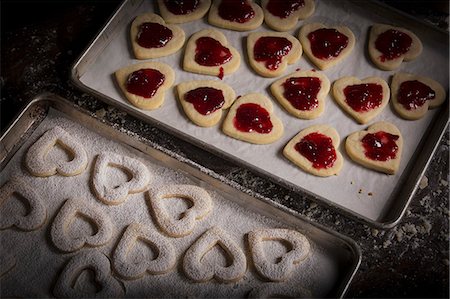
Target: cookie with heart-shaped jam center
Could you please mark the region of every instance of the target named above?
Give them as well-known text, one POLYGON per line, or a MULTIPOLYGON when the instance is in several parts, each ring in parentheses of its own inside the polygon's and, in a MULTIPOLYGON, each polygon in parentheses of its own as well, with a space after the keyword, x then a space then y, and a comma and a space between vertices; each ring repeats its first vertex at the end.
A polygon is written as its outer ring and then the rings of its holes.
POLYGON ((393 124, 386 122, 378 122, 368 127, 368 129, 364 131, 359 131, 351 134, 347 137, 345 145, 347 153, 351 159, 365 167, 389 174, 395 174, 399 168, 400 164, 403 146, 403 138, 398 128, 393 124))
POLYGON ((397 73, 392 77, 391 88, 391 94, 393 106, 396 112, 402 117, 406 119, 413 120, 420 119, 426 114, 429 109, 435 108, 443 104, 446 98, 446 92, 440 83, 430 78, 407 73, 397 73))
POLYGON ((273 112, 273 104, 266 96, 256 93, 252 93, 241 97, 236 100, 230 109, 224 121, 222 130, 228 136, 251 143, 258 144, 265 144, 272 143, 279 139, 283 134, 284 130, 282 122, 273 112))
POLYGON ((308 57, 316 66, 322 70, 327 69, 343 61, 353 50, 355 43, 355 37, 352 31, 347 26, 335 26, 329 27, 320 23, 310 23, 301 27, 299 34, 299 39, 303 47, 303 50, 308 57))
POLYGON ((324 177, 338 174, 343 166, 343 158, 338 149, 340 138, 336 130, 332 127, 328 125, 314 125, 303 130, 288 142, 283 151, 284 156, 296 165, 305 171, 314 175, 324 177))
POLYGON ((261 7, 252 0, 217 0, 212 2, 208 17, 208 22, 212 25, 223 28, 238 31, 249 31, 258 28, 262 23, 264 19, 264 15, 261 7))
POLYGON ((255 71, 260 75, 266 77, 276 77, 282 74, 286 69, 288 64, 293 64, 302 56, 302 49, 301 45, 297 39, 288 33, 264 32, 255 32, 248 35, 247 40, 247 51, 250 64, 255 71))
POLYGON ((151 13, 146 13, 135 18, 131 25, 130 34, 132 47, 136 58, 139 59, 148 59, 162 57, 170 55, 180 50, 184 43, 185 39, 185 33, 179 26, 166 24, 164 20, 158 15, 151 13))
POLYGON ((211 4, 211 0, 185 0, 181 1, 177 0, 158 0, 158 5, 160 13, 164 20, 168 23, 184 23, 189 22, 200 19, 207 13, 209 9, 211 4))
POLYGON ((165 92, 172 86, 175 80, 175 74, 171 67, 166 64, 159 62, 146 62, 128 66, 116 71, 115 75, 118 85, 129 102, 138 108, 148 110, 153 110, 158 108, 163 104, 165 96, 165 92))
POLYGON ((335 100, 341 107, 341 108, 361 124, 367 123, 380 114, 389 102, 390 94, 390 90, 388 85, 382 78, 376 77, 369 77, 362 80, 355 77, 344 77, 334 82, 333 87, 333 95, 335 100))
POLYGON ((403 61, 410 61, 416 58, 421 54, 423 46, 419 38, 412 32, 404 28, 383 24, 374 24, 371 28, 369 37, 368 50, 370 58, 377 67, 383 70, 393 70, 398 68, 403 61))
POLYGON ((330 89, 330 82, 324 73, 316 71, 311 71, 298 71, 276 81, 272 84, 270 88, 273 95, 286 110, 291 114, 302 119, 313 119, 318 117, 325 111, 325 101, 330 89))
POLYGON ((264 19, 266 24, 273 29, 279 31, 288 31, 294 28, 297 24, 299 19, 301 20, 305 19, 309 17, 314 13, 315 9, 315 4, 314 0, 262 0, 261 4, 264 14, 264 19))

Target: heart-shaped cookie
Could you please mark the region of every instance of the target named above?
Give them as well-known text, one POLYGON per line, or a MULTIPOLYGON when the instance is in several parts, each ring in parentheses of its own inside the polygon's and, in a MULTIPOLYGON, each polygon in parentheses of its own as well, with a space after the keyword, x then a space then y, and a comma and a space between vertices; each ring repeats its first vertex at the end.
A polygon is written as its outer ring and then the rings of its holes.
POLYGON ((266 96, 256 93, 252 93, 241 97, 236 100, 230 109, 223 124, 223 132, 227 135, 234 138, 256 144, 265 144, 272 143, 279 139, 283 134, 284 129, 281 120, 273 114, 273 104, 266 96))
POLYGON ((222 117, 222 110, 230 107, 234 101, 236 97, 234 90, 228 85, 218 81, 207 80, 203 81, 193 81, 180 83, 177 87, 178 98, 188 118, 194 123, 199 126, 208 127, 216 125, 222 117))
POLYGON ((262 23, 264 19, 264 15, 261 7, 252 0, 243 0, 239 1, 233 0, 216 0, 212 2, 208 17, 208 22, 212 25, 223 28, 238 31, 249 31, 258 28, 262 23))
POLYGON ((282 74, 286 69, 288 64, 293 64, 302 56, 302 48, 300 42, 294 37, 288 33, 266 32, 253 32, 248 35, 247 40, 247 51, 251 67, 260 75, 266 77, 276 77, 282 74))
POLYGON ((355 43, 355 37, 352 31, 347 26, 336 26, 328 27, 320 23, 311 23, 302 26, 299 33, 299 39, 303 47, 303 50, 308 57, 316 66, 322 70, 327 69, 339 63, 347 57, 353 50, 355 43))
POLYGON ((388 104, 390 96, 390 90, 388 85, 381 77, 369 77, 362 80, 355 77, 343 77, 333 83, 333 95, 335 100, 341 107, 341 108, 361 124, 367 123, 380 114, 387 104, 388 104))
POLYGON ((151 13, 146 13, 135 18, 131 25, 130 34, 132 47, 136 58, 139 59, 148 59, 162 57, 170 55, 180 50, 184 43, 185 39, 185 33, 179 26, 166 24, 164 20, 158 15, 151 13))
POLYGON ((30 173, 35 176, 46 177, 54 175, 58 173, 64 176, 74 176, 79 174, 84 171, 88 162, 86 151, 81 143, 70 134, 60 127, 56 125, 55 127, 45 132, 28 150, 25 156, 25 164, 30 173), (72 159, 69 161, 49 159, 48 154, 54 146, 58 145, 66 151, 72 159))
POLYGON ((315 71, 298 71, 276 81, 270 87, 273 95, 288 112, 296 117, 303 119, 313 119, 318 117, 325 111, 325 99, 329 92, 330 88, 330 82, 324 73, 315 71))
POLYGON ((407 73, 397 73, 392 77, 391 88, 392 102, 395 110, 400 116, 406 119, 413 120, 420 119, 426 114, 429 109, 435 108, 443 104, 446 98, 446 92, 440 83, 430 78, 407 73))
POLYGON ((296 165, 305 171, 314 175, 324 177, 338 174, 343 166, 343 158, 338 149, 340 138, 336 130, 332 127, 328 125, 314 125, 303 130, 288 142, 283 151, 284 156, 296 165))
POLYGON ((165 92, 172 86, 175 80, 175 74, 171 67, 166 64, 159 62, 145 62, 125 67, 116 71, 115 75, 118 85, 129 102, 138 108, 146 110, 153 110, 158 108, 163 104, 165 96, 165 92))
POLYGON ((115 271, 122 277, 126 279, 136 279, 143 276, 147 272, 150 274, 163 274, 169 272, 176 265, 176 257, 175 250, 171 242, 170 242, 155 231, 146 226, 141 225, 137 223, 131 223, 125 231, 114 252, 113 259, 113 266, 115 271), (138 241, 144 242, 150 246, 154 252, 156 256, 153 260, 142 260, 137 263, 130 260, 128 256, 130 251, 135 247, 138 241))
POLYGON ((71 258, 59 276, 53 290, 53 295, 59 298, 116 298, 124 296, 124 289, 120 282, 112 276, 109 258, 99 251, 93 250, 88 251, 84 251, 71 258), (74 285, 81 273, 86 270, 92 270, 95 274, 95 282, 91 282, 99 286, 98 292, 92 293, 88 293, 83 289, 77 289, 74 285))
POLYGON ((140 161, 136 159, 111 152, 105 152, 98 155, 93 171, 92 182, 92 186, 97 198, 107 205, 116 205, 124 202, 127 198, 129 194, 133 194, 145 191, 148 189, 148 185, 152 178, 146 166, 140 161), (116 181, 116 179, 107 175, 107 171, 108 167, 116 167, 124 170, 131 178, 118 186, 113 186, 107 182, 109 181, 116 181))
POLYGON ((368 168, 389 174, 395 174, 399 168, 401 160, 403 145, 403 138, 400 132, 396 126, 387 122, 377 122, 364 131, 360 131, 350 134, 346 139, 345 147, 348 155, 354 161, 368 168))
POLYGON ((211 4, 211 0, 180 1, 178 0, 158 0, 159 11, 164 20, 168 23, 184 23, 189 22, 200 19, 207 13, 209 9, 211 4))
POLYGON ((309 17, 314 13, 315 9, 315 4, 314 0, 262 0, 261 4, 264 14, 264 20, 267 25, 273 29, 279 31, 288 31, 294 28, 297 24, 299 19, 301 20, 305 19, 309 17))
POLYGON ((53 244, 59 249, 64 252, 72 252, 80 249, 85 246, 96 247, 106 244, 110 239, 112 235, 112 224, 110 219, 102 210, 86 201, 75 199, 68 199, 61 208, 54 220, 52 224, 50 234, 53 244), (95 233, 92 235, 87 235, 79 237, 72 236, 69 229, 75 217, 80 217, 96 227, 95 233))
POLYGON ((224 34, 217 30, 211 29, 204 29, 192 35, 187 43, 183 63, 183 67, 185 71, 202 74, 217 76, 221 78, 236 71, 239 67, 241 58, 239 52, 233 47, 229 45, 227 39, 224 34))
POLYGON ((194 229, 198 220, 202 219, 211 211, 212 203, 210 195, 202 188, 192 185, 167 185, 149 191, 149 202, 153 212, 155 219, 159 226, 168 236, 175 237, 182 237, 190 234, 194 229), (163 201, 169 198, 180 198, 188 200, 193 205, 183 213, 181 219, 175 219, 165 207, 163 201))
POLYGON ((374 24, 371 28, 369 37, 368 48, 369 55, 374 64, 379 68, 383 70, 393 70, 399 67, 403 61, 409 61, 415 59, 421 54, 423 46, 419 38, 412 32, 403 28, 384 24, 374 24))
POLYGON ((198 282, 202 282, 210 280, 214 278, 221 282, 236 282, 244 276, 247 268, 247 263, 245 254, 231 237, 224 231, 217 227, 212 227, 197 239, 186 252, 183 261, 183 270, 188 277, 194 281, 198 282), (205 263, 203 259, 214 246, 220 246, 226 254, 227 254, 231 264, 225 267, 214 263, 214 262, 205 263))
POLYGON ((47 216, 46 209, 39 195, 35 192, 33 188, 17 177, 13 177, 5 183, 0 189, 0 208, 7 204, 8 200, 12 200, 11 205, 7 205, 7 209, 2 209, 0 220, 0 230, 6 229, 14 226, 21 230, 28 231, 32 231, 38 229, 45 223, 47 216), (24 216, 18 213, 18 209, 13 206, 17 205, 21 205, 19 200, 13 200, 10 198, 14 195, 20 196, 27 208, 27 211, 24 216))

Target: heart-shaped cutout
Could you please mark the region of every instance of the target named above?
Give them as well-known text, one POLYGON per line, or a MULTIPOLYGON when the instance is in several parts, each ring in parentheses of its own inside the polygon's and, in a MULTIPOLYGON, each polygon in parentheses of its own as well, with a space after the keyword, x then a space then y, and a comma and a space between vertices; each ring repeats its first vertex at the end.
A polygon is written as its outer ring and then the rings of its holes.
POLYGON ((284 156, 300 168, 307 172, 317 176, 329 176, 338 174, 342 168, 343 164, 343 158, 341 154, 338 150, 340 139, 339 135, 335 129, 328 125, 314 125, 303 130, 288 142, 283 151, 284 156))
POLYGON ((303 47, 303 50, 308 57, 316 66, 322 70, 327 69, 339 63, 350 55, 355 45, 355 37, 352 31, 347 26, 338 26, 328 27, 320 23, 311 23, 303 26, 302 27, 299 33, 299 39, 303 47))
POLYGON ((114 252, 113 259, 113 266, 115 271, 122 277, 126 279, 136 279, 143 276, 147 272, 150 274, 163 274, 169 272, 176 265, 176 255, 174 247, 168 240, 164 238, 155 231, 151 230, 149 227, 141 225, 137 223, 132 223, 127 227, 114 252), (142 241, 150 245, 156 254, 156 258, 152 260, 140 260, 137 264, 129 260, 129 253, 136 245, 138 241, 142 241))
POLYGON ((264 14, 264 20, 267 25, 271 28, 278 31, 288 31, 294 28, 297 24, 299 19, 303 20, 309 17, 314 13, 315 9, 315 4, 314 0, 290 1, 262 0, 261 4, 264 14))
POLYGON ((142 162, 136 159, 111 152, 105 152, 98 155, 93 171, 92 184, 95 193, 98 199, 104 203, 110 205, 116 205, 124 202, 127 198, 129 194, 133 194, 145 191, 148 189, 148 185, 152 178, 152 177, 147 168, 142 162), (107 169, 110 167, 116 167, 121 169, 127 173, 131 178, 127 181, 119 185, 114 187, 107 183, 110 181, 117 181, 117 178, 109 176, 107 169))
POLYGON ((54 296, 61 298, 113 298, 122 297, 124 294, 124 290, 121 284, 112 275, 109 259, 101 252, 94 250, 90 250, 88 251, 84 251, 71 258, 63 270, 58 278, 53 291, 54 296), (89 293, 82 289, 75 288, 74 284, 82 272, 90 269, 95 275, 95 279, 92 283, 99 286, 100 290, 95 293, 89 293))
POLYGON ((84 171, 88 162, 86 151, 81 143, 70 134, 60 127, 56 125, 55 127, 45 132, 28 150, 25 156, 25 164, 30 173, 35 176, 44 177, 55 175, 57 173, 66 176, 74 176, 79 174, 84 171), (71 160, 68 161, 48 159, 47 155, 54 146, 58 145, 71 155, 71 160))
POLYGON ((150 190, 148 199, 156 221, 163 232, 172 237, 182 237, 190 234, 194 229, 198 220, 202 219, 211 211, 212 203, 210 195, 203 189, 199 187, 191 185, 165 185, 167 186, 160 187, 150 190), (191 202, 192 206, 183 213, 182 217, 178 219, 171 217, 171 213, 166 209, 163 201, 169 198, 180 198, 185 199, 191 202))
POLYGON ((202 282, 210 280, 214 278, 222 282, 235 282, 243 277, 247 268, 247 263, 245 254, 231 237, 224 231, 217 227, 213 227, 204 233, 187 250, 183 259, 183 270, 188 277, 194 281, 198 282, 202 282), (227 254, 230 261, 230 265, 224 266, 219 265, 213 262, 205 263, 203 257, 216 245, 221 247, 226 254, 227 254))
POLYGON ((187 43, 183 63, 183 67, 185 71, 196 73, 222 77, 234 72, 239 68, 241 58, 239 52, 233 47, 229 45, 227 39, 224 34, 217 30, 211 29, 204 29, 192 35, 187 43))
POLYGON ((288 33, 266 32, 253 32, 248 35, 247 40, 247 51, 251 67, 260 75, 266 77, 276 77, 282 74, 286 69, 288 64, 292 64, 298 61, 302 54, 302 48, 300 42, 294 37, 288 33))
POLYGON ((368 50, 370 58, 377 67, 383 70, 393 70, 399 67, 403 61, 409 61, 415 59, 421 54, 423 46, 419 38, 412 32, 404 28, 383 24, 374 24, 371 28, 369 37, 368 50))
POLYGON ((426 114, 429 109, 435 108, 443 104, 446 98, 446 92, 440 83, 430 78, 407 73, 397 73, 392 77, 391 88, 392 101, 395 111, 403 118, 413 120, 420 119, 426 114))
POLYGON ((343 77, 333 83, 333 95, 335 100, 341 107, 347 113, 360 123, 364 124, 369 122, 379 114, 381 113, 388 103, 390 98, 390 90, 388 85, 382 78, 376 77, 369 77, 362 80, 355 77, 343 77))
POLYGON ((273 104, 266 96, 256 93, 252 93, 241 97, 236 100, 230 109, 223 123, 223 132, 227 135, 234 138, 256 144, 267 144, 272 143, 279 139, 283 134, 284 130, 283 125, 279 118, 273 113, 273 104))
POLYGON ((168 23, 184 23, 189 22, 200 19, 207 13, 209 9, 211 4, 211 0, 184 1, 172 0, 158 0, 159 11, 164 20, 168 23))
POLYGON ((15 227, 24 231, 32 231, 38 229, 45 223, 47 216, 46 209, 40 197, 33 188, 28 185, 18 177, 13 177, 5 183, 0 189, 0 207, 5 206, 9 202, 6 209, 2 209, 0 220, 0 230, 6 229, 11 227, 15 227), (18 214, 18 210, 17 205, 22 205, 18 199, 12 199, 13 195, 21 196, 20 197, 27 210, 25 215, 18 214))
POLYGON ((159 62, 145 62, 125 67, 116 71, 115 75, 118 85, 129 102, 138 108, 146 110, 153 110, 158 108, 163 104, 165 97, 165 93, 173 84, 175 80, 175 74, 171 67, 166 64, 159 62))
POLYGON ((222 117, 222 110, 230 107, 234 101, 236 97, 234 90, 228 85, 218 81, 207 80, 203 81, 193 81, 180 83, 177 87, 178 97, 182 107, 189 119, 198 126, 207 127, 216 125, 222 117))
POLYGON ((347 153, 351 159, 365 167, 389 174, 395 174, 400 166, 403 144, 403 138, 400 132, 396 126, 387 122, 378 122, 368 127, 368 129, 364 131, 359 131, 351 134, 347 137, 345 145, 347 153))
POLYGON ((148 59, 162 57, 170 55, 181 49, 185 41, 185 33, 179 26, 166 24, 162 17, 152 13, 147 13, 136 17, 134 21, 132 22, 130 32, 131 42, 136 59, 148 59))
POLYGON ((222 28, 238 31, 249 31, 258 28, 262 23, 264 19, 264 15, 261 7, 252 0, 235 1, 235 0, 216 0, 212 2, 208 17, 208 22, 212 25, 222 28))
POLYGON ((298 71, 276 81, 270 87, 273 95, 288 112, 296 117, 303 119, 313 119, 318 117, 325 111, 325 99, 329 92, 330 88, 330 82, 324 73, 315 71, 298 71))
POLYGON ((55 218, 50 231, 52 243, 63 252, 72 252, 80 249, 85 246, 96 247, 106 244, 110 239, 112 235, 112 224, 110 219, 100 208, 85 201, 77 199, 68 199, 61 208, 55 218), (70 229, 75 217, 78 217, 86 220, 96 228, 94 234, 77 237, 76 238, 70 234, 70 229))

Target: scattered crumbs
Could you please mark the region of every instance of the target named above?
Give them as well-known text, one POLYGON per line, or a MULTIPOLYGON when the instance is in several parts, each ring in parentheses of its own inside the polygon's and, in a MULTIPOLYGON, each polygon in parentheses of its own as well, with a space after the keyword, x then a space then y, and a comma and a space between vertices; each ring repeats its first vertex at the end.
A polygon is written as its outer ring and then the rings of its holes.
POLYGON ((422 222, 423 222, 421 226, 419 226, 420 233, 425 234, 429 234, 432 228, 432 224, 427 219, 423 218, 422 217, 422 222))
POLYGON ((428 180, 427 176, 423 175, 425 176, 422 176, 421 181, 420 179, 419 187, 421 190, 425 189, 428 185, 428 180))
POLYGON ((373 196, 373 194, 374 193, 370 192, 369 191, 368 196, 373 196))
POLYGON ((100 118, 104 118, 106 114, 106 110, 103 108, 100 109, 95 112, 96 116, 100 118))
POLYGON ((403 240, 404 234, 402 229, 398 230, 395 234, 396 239, 399 243, 400 242, 403 240))
POLYGON ((317 203, 313 202, 312 202, 309 207, 309 209, 313 209, 317 207, 317 203))
POLYGON ((389 240, 388 240, 384 242, 383 243, 383 248, 386 248, 392 244, 393 243, 389 240))
POLYGON ((449 186, 448 185, 448 181, 447 181, 443 179, 441 179, 440 181, 441 182, 439 183, 445 187, 449 186))
POLYGON ((378 236, 379 232, 379 230, 372 228, 371 231, 371 235, 374 237, 378 236))

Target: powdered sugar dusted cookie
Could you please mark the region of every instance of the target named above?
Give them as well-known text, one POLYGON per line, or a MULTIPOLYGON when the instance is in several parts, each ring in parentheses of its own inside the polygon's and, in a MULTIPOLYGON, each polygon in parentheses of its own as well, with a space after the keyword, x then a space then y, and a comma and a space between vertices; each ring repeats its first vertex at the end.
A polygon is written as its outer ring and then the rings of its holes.
POLYGON ((149 202, 154 214, 155 219, 161 229, 168 235, 172 237, 182 237, 190 234, 195 228, 197 221, 202 219, 212 210, 212 203, 210 195, 202 188, 192 185, 169 185, 149 191, 149 202), (163 201, 168 198, 181 198, 189 201, 193 205, 185 211, 180 219, 171 216, 169 211, 165 208, 163 201))
POLYGON ((110 239, 112 235, 112 224, 108 216, 102 210, 86 201, 72 198, 66 201, 56 216, 51 227, 50 235, 53 243, 59 250, 66 252, 72 252, 80 249, 85 246, 96 247, 106 244, 110 239), (80 217, 96 227, 94 235, 74 236, 70 234, 70 227, 76 217, 80 217))
POLYGON ((369 77, 362 80, 355 77, 344 77, 334 82, 333 87, 333 95, 335 100, 341 107, 347 113, 360 123, 364 124, 369 122, 379 114, 380 114, 389 102, 390 94, 390 90, 388 85, 381 77, 369 77))
POLYGON ((149 172, 147 167, 140 161, 136 159, 111 152, 104 152, 97 157, 93 171, 92 182, 92 186, 96 196, 100 200, 104 203, 110 205, 116 205, 124 202, 127 198, 129 194, 139 193, 147 190, 152 177, 149 172), (131 178, 127 181, 115 187, 107 182, 117 178, 111 178, 108 174, 108 167, 116 167, 124 170, 131 178))
POLYGON ((236 71, 239 67, 241 58, 239 52, 229 44, 224 34, 217 30, 211 29, 204 29, 192 35, 187 43, 183 63, 183 67, 185 71, 202 74, 217 76, 221 78, 236 71))
POLYGON ((292 64, 298 61, 302 54, 302 48, 300 42, 294 37, 288 33, 266 32, 253 32, 248 35, 247 40, 247 51, 250 64, 255 71, 260 75, 266 77, 276 77, 282 74, 286 69, 288 64, 292 64))
POLYGON ((237 99, 229 111, 223 124, 223 132, 227 135, 234 138, 256 144, 265 144, 272 143, 279 139, 283 134, 283 125, 279 118, 274 115, 272 102, 264 95, 256 93, 251 93, 237 99))
POLYGON ((403 118, 413 120, 420 119, 427 113, 428 109, 432 109, 442 105, 446 98, 446 92, 440 83, 430 78, 407 73, 396 73, 393 77, 391 84, 391 94, 394 110, 403 118))
POLYGON ((371 28, 369 39, 368 48, 369 55, 374 64, 379 68, 383 70, 393 70, 399 67, 403 61, 409 61, 415 59, 421 54, 423 46, 419 38, 415 34, 408 30, 403 28, 384 24, 374 24, 371 28))
POLYGON ((85 170, 88 161, 86 152, 82 144, 70 134, 60 127, 56 126, 46 132, 29 148, 25 156, 25 164, 30 173, 35 176, 46 177, 54 175, 58 173, 64 176, 74 176, 79 174, 85 170), (50 159, 48 157, 49 152, 57 145, 58 145, 66 151, 71 157, 70 161, 50 159))
POLYGON ((403 146, 403 139, 401 133, 395 125, 387 122, 378 122, 368 127, 368 129, 364 131, 359 131, 351 134, 347 137, 345 145, 347 153, 352 160, 368 168, 389 174, 395 174, 400 166, 401 157, 403 146))
POLYGON ((160 13, 164 20, 168 23, 184 23, 189 22, 200 19, 207 13, 209 9, 211 4, 211 0, 192 0, 188 1, 170 0, 158 0, 158 4, 160 13))
POLYGON ((299 118, 306 119, 313 119, 318 117, 325 111, 325 99, 330 89, 330 82, 324 73, 313 71, 298 71, 276 81, 271 86, 271 91, 274 96, 285 109, 291 114, 299 118))
POLYGON ((58 278, 53 291, 54 296, 61 298, 113 298, 122 297, 124 294, 123 286, 112 276, 109 258, 99 251, 90 250, 81 252, 70 259, 58 278), (75 283, 82 272, 88 270, 95 272, 95 283, 99 285, 99 289, 98 292, 89 293, 84 289, 79 289, 75 288, 75 283))
POLYGON ((179 26, 166 24, 164 20, 158 15, 151 13, 146 13, 135 18, 131 25, 130 33, 131 41, 135 57, 138 59, 146 59, 162 57, 170 55, 180 50, 184 43, 185 39, 185 33, 179 26))
POLYGON ((115 75, 118 85, 129 102, 138 108, 148 110, 153 110, 158 108, 164 103, 165 93, 173 84, 175 79, 175 74, 171 67, 166 64, 159 62, 145 62, 128 66, 116 71, 115 75))
POLYGON ((255 267, 259 274, 271 281, 277 281, 277 282, 286 280, 294 270, 294 268, 308 256, 310 249, 310 244, 306 237, 297 231, 288 229, 262 229, 249 232, 248 238, 252 259, 255 267), (274 263, 267 258, 264 243, 264 242, 271 241, 287 242, 291 249, 285 254, 281 258, 277 263, 274 263))
POLYGON ((353 50, 355 43, 355 37, 352 31, 347 26, 335 26, 329 27, 320 23, 309 23, 301 27, 299 34, 299 39, 303 47, 303 50, 308 57, 316 66, 322 70, 327 69, 339 63, 347 57, 353 50))
POLYGON ((284 156, 300 168, 307 172, 317 176, 331 176, 339 173, 343 165, 343 158, 338 149, 340 138, 336 130, 328 125, 314 125, 301 131, 293 138, 289 142, 285 147, 283 151, 284 156))
POLYGON ((305 19, 309 17, 314 13, 315 9, 315 4, 314 0, 262 0, 261 4, 264 14, 264 19, 266 24, 273 29, 279 31, 288 31, 294 28, 297 24, 299 19, 301 20, 305 19))
POLYGON ((223 28, 238 31, 249 31, 258 28, 262 23, 264 19, 264 15, 261 7, 252 0, 213 0, 208 17, 208 22, 213 25, 223 28))
POLYGON ((136 279, 143 276, 146 272, 150 274, 163 274, 169 272, 176 265, 176 256, 174 247, 170 242, 155 231, 146 226, 136 223, 131 223, 125 231, 114 252, 113 259, 113 266, 115 271, 122 277, 126 279, 136 279), (144 242, 150 246, 155 255, 155 259, 150 260, 131 261, 128 254, 134 249, 138 241, 144 242))
POLYGON ((247 268, 247 263, 245 254, 230 236, 224 231, 217 227, 213 227, 204 233, 200 238, 196 240, 186 252, 183 261, 183 269, 186 275, 191 279, 197 282, 202 282, 210 280, 214 278, 221 282, 233 282, 237 281, 243 277, 247 268), (212 262, 206 263, 203 258, 214 246, 220 246, 226 254, 227 254, 231 264, 225 267, 212 262))
POLYGON ((180 83, 177 87, 178 97, 179 100, 183 109, 190 120, 197 125, 204 127, 208 127, 216 125, 221 119, 223 109, 227 109, 234 101, 236 97, 234 90, 228 85, 218 81, 207 80, 203 81, 193 81, 180 83))

